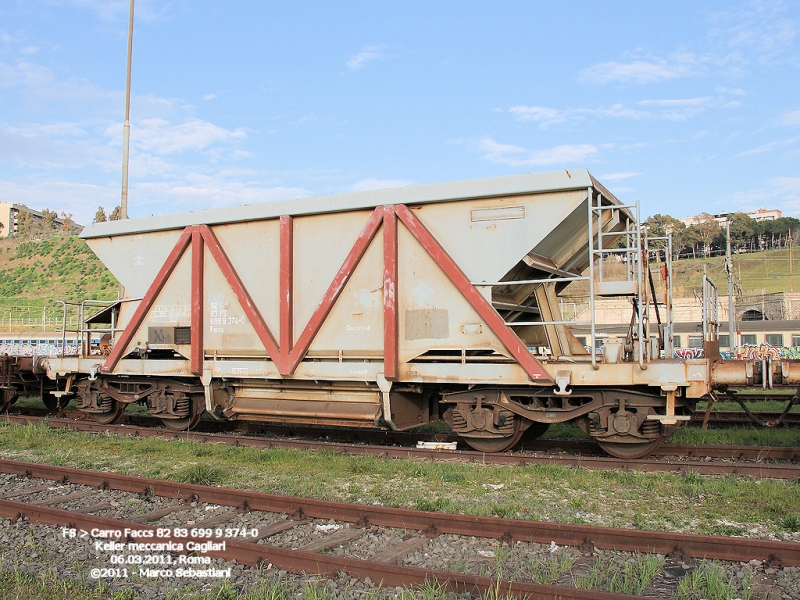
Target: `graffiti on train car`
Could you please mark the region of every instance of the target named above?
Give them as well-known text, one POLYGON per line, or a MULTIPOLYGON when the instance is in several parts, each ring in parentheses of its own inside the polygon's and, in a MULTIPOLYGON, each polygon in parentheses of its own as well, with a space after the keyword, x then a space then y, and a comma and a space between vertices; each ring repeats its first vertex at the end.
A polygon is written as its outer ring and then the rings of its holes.
POLYGON ((704 353, 703 348, 696 348, 693 347, 689 348, 675 348, 673 354, 674 358, 689 359, 695 359, 704 357, 704 353))
MULTIPOLYGON (((796 360, 800 359, 800 346, 794 346, 790 347, 784 346, 775 346, 765 343, 752 345, 746 344, 741 347, 738 352, 734 355, 727 351, 720 351, 721 357, 726 360, 735 359, 739 359, 762 360, 768 358, 775 360, 780 359, 789 359, 796 360)), ((704 358, 704 353, 703 348, 676 348, 673 354, 674 358, 689 359, 704 358)))
POLYGON ((47 343, 42 344, 0 344, 0 355, 19 356, 27 357, 30 356, 49 356, 53 357, 64 356, 78 356, 79 352, 79 347, 74 345, 57 346, 47 343))

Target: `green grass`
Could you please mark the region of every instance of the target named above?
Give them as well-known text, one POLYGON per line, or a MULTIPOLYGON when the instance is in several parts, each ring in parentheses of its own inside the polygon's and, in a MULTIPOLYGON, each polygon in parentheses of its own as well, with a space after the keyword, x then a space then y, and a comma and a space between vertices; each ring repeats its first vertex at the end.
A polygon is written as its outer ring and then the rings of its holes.
POLYGON ((137 597, 130 591, 123 591, 113 592, 101 582, 96 586, 92 586, 79 582, 60 579, 52 569, 42 573, 37 577, 23 572, 5 568, 0 568, 0 600, 15 600, 25 598, 45 600, 73 600, 77 598, 88 600, 126 600, 137 597))
MULTIPOLYGON (((782 249, 755 253, 737 254, 732 257, 735 281, 741 287, 743 295, 760 294, 763 290, 767 293, 790 291, 791 281, 789 274, 789 249, 782 249)), ((705 265, 707 275, 715 284, 719 290, 727 290, 727 275, 724 268, 725 256, 719 256, 710 258, 686 259, 673 262, 673 271, 675 283, 674 293, 676 297, 683 296, 690 296, 693 290, 702 289, 702 279, 705 265)), ((794 272, 800 273, 800 253, 795 251, 793 256, 794 272)), ((798 275, 794 285, 795 290, 800 289, 800 275, 798 275)))
POLYGON ((733 581, 727 579, 725 574, 720 567, 712 563, 704 561, 691 573, 680 580, 675 596, 675 600, 729 600, 736 598, 743 600, 750 600, 752 581, 751 577, 745 577, 738 585, 733 581))
POLYGON ((795 522, 789 515, 800 515, 800 482, 788 480, 761 480, 738 476, 716 477, 662 473, 595 471, 549 465, 514 467, 451 462, 430 462, 280 449, 262 449, 194 443, 176 440, 141 439, 53 430, 43 425, 28 426, 0 423, 0 453, 3 457, 156 478, 214 484, 281 494, 395 507, 536 520, 703 533, 713 533, 722 525, 788 535, 795 522), (499 490, 487 484, 504 484, 499 490))

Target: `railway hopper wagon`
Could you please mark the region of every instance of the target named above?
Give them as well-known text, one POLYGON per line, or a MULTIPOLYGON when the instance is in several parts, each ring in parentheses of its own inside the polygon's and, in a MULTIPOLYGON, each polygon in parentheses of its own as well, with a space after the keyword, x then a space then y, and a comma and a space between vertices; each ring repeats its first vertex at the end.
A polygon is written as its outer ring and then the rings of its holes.
MULTIPOLYGON (((656 287, 640 230, 637 207, 621 203, 585 170, 569 170, 309 198, 89 225, 81 235, 124 286, 124 298, 103 311, 110 343, 102 356, 49 356, 38 359, 58 386, 57 396, 75 397, 79 408, 103 423, 117 421, 129 403, 139 402, 172 429, 192 428, 205 410, 216 418, 404 430, 442 419, 473 448, 487 452, 508 450, 525 436, 537 436, 552 423, 574 421, 614 456, 635 457, 651 452, 689 416, 696 401, 722 384, 797 384, 800 373, 793 362, 719 361, 715 328, 708 326, 705 359, 672 359, 668 300, 663 280, 656 287), (573 334, 559 307, 558 296, 569 284, 584 285, 591 300, 600 296, 629 296, 632 314, 629 332, 617 340, 605 340, 603 356, 590 352, 573 334), (615 256, 619 269, 603 267, 615 256)), ((594 348, 594 315, 588 324, 594 348)))

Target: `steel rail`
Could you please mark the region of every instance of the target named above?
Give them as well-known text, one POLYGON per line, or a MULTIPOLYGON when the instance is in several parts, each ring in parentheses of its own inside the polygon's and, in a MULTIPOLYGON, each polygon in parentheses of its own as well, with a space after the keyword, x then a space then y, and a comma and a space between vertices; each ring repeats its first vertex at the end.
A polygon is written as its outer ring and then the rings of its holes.
MULTIPOLYGON (((643 597, 592 590, 584 590, 562 586, 548 585, 419 568, 311 552, 236 540, 226 540, 225 551, 208 550, 205 555, 235 560, 241 564, 252 566, 270 563, 276 568, 302 574, 317 574, 335 578, 340 571, 362 580, 369 577, 380 586, 420 586, 428 582, 442 583, 448 592, 458 593, 477 592, 482 595, 497 591, 497 597, 509 595, 522 599, 603 600, 630 600, 643 597)), ((124 528, 155 531, 157 527, 58 509, 42 507, 14 501, 0 500, 0 516, 16 520, 25 518, 34 523, 85 529, 125 530, 124 528)), ((189 540, 204 541, 197 538, 177 538, 170 536, 158 538, 158 543, 185 543, 189 540)))
POLYGON ((144 494, 183 499, 291 515, 297 518, 317 518, 342 520, 364 526, 365 524, 422 531, 430 535, 449 534, 500 539, 509 542, 534 542, 598 548, 745 562, 753 559, 790 566, 800 566, 800 543, 754 539, 587 526, 456 514, 435 513, 417 510, 336 502, 277 495, 247 490, 229 489, 63 467, 0 459, 0 472, 144 494))
MULTIPOLYGON (((340 442, 278 438, 267 438, 218 433, 184 432, 127 425, 106 425, 89 421, 73 421, 65 419, 44 419, 49 427, 100 433, 112 433, 129 436, 188 441, 260 448, 281 448, 308 451, 329 451, 352 455, 367 455, 400 459, 455 460, 497 465, 522 465, 553 464, 565 467, 580 467, 593 470, 606 470, 623 469, 650 472, 695 473, 703 475, 740 475, 760 478, 793 479, 800 478, 800 464, 752 462, 708 462, 704 460, 626 459, 585 455, 565 456, 552 454, 488 453, 466 450, 447 450, 375 445, 340 442)), ((0 415, 0 420, 23 424, 43 422, 38 418, 7 415, 0 415)), ((717 446, 717 454, 736 460, 741 448, 717 446), (723 453, 728 449, 729 455, 723 453)), ((776 454, 783 450, 789 450, 794 460, 800 453, 800 449, 775 449, 776 454)), ((765 449, 760 450, 766 455, 765 449)))

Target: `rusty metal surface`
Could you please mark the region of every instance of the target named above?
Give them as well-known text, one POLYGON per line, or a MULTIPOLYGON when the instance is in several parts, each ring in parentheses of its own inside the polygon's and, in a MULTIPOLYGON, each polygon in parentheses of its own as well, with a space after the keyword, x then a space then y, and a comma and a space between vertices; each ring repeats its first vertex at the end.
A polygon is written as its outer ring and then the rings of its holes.
MULTIPOLYGON (((269 562, 276 568, 296 573, 317 574, 334 577, 342 571, 360 579, 371 578, 378 586, 420 586, 428 582, 437 582, 450 592, 483 594, 494 592, 500 595, 532 600, 559 598, 563 600, 625 600, 641 597, 590 590, 583 590, 559 586, 553 586, 402 566, 319 553, 227 539, 225 552, 210 550, 204 554, 215 558, 220 557, 254 567, 269 562)), ((34 523, 61 526, 67 526, 89 530, 93 529, 122 530, 126 528, 153 531, 156 527, 127 521, 104 518, 77 512, 39 507, 24 503, 5 500, 0 500, 0 516, 15 520, 25 518, 34 523)), ((159 543, 185 543, 190 540, 201 543, 205 540, 197 538, 177 538, 170 536, 159 538, 159 543)))
POLYGON ((0 471, 19 475, 115 489, 138 493, 154 493, 159 496, 186 499, 264 511, 297 515, 301 517, 330 519, 430 532, 545 543, 578 546, 589 544, 599 548, 666 554, 679 554, 699 558, 739 561, 757 560, 779 562, 785 565, 800 566, 800 543, 675 533, 536 522, 455 514, 433 513, 415 510, 343 503, 274 495, 251 491, 219 488, 30 463, 0 459, 0 471))

